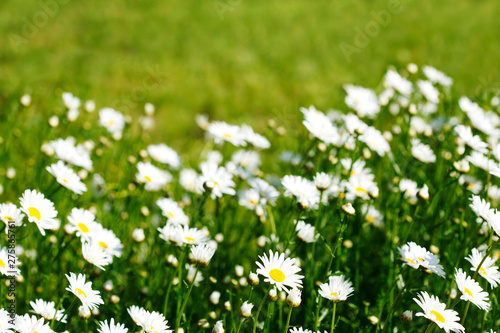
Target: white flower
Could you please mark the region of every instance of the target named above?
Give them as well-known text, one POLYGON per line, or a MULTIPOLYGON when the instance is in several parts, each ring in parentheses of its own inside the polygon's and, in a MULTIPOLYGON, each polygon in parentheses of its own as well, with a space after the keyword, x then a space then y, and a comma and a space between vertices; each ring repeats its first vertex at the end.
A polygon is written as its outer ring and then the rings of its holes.
POLYGON ((459 298, 465 301, 469 301, 473 303, 482 310, 489 311, 490 306, 488 298, 488 293, 483 290, 478 283, 469 276, 464 273, 462 269, 458 269, 460 270, 456 270, 455 276, 455 280, 458 288, 463 295, 459 298))
POLYGON ((27 215, 29 222, 34 222, 40 230, 41 234, 45 236, 45 230, 55 228, 58 224, 55 218, 57 217, 57 211, 55 210, 53 202, 45 198, 43 194, 38 192, 35 190, 26 190, 20 199, 21 206, 21 210, 27 215))
POLYGON ((41 299, 36 299, 35 302, 31 301, 30 304, 33 310, 33 312, 43 317, 48 321, 51 321, 55 316, 57 321, 62 321, 60 322, 66 323, 66 317, 64 314, 64 310, 62 309, 57 310, 57 314, 55 307, 55 302, 47 302, 41 299))
POLYGON ((10 330, 15 328, 15 325, 11 324, 11 322, 16 318, 12 318, 10 313, 6 310, 2 308, 0 310, 0 328, 2 333, 13 333, 14 331, 10 330))
POLYGON ((177 202, 169 198, 161 198, 156 201, 156 203, 162 211, 162 215, 166 217, 168 222, 171 223, 181 224, 185 225, 189 224, 189 218, 179 206, 177 202))
POLYGON ((430 81, 417 80, 417 85, 419 89, 424 96, 430 103, 437 104, 439 103, 439 91, 434 87, 430 81))
MULTIPOLYGON (((468 161, 478 167, 486 171, 491 171, 495 170, 495 164, 493 160, 491 160, 486 156, 481 153, 476 151, 472 151, 470 155, 465 158, 468 161)), ((494 176, 494 172, 490 172, 493 174, 494 176)))
POLYGON ((439 328, 444 329, 446 333, 453 332, 465 332, 465 328, 459 323, 460 319, 457 312, 450 309, 446 310, 446 304, 440 302, 436 296, 431 296, 426 292, 420 292, 418 299, 414 297, 414 301, 422 308, 423 312, 418 312, 415 316, 423 316, 437 324, 439 328))
POLYGON ((315 176, 314 177, 314 183, 316 186, 318 190, 323 191, 327 189, 331 186, 333 180, 332 176, 323 172, 317 172, 315 176))
POLYGON ((220 320, 216 322, 213 328, 212 333, 224 333, 223 321, 221 320, 220 320))
POLYGON ((118 237, 114 233, 112 230, 106 229, 99 225, 99 227, 93 230, 90 235, 90 242, 94 243, 100 247, 102 251, 106 253, 111 256, 121 257, 123 250, 123 245, 118 237))
POLYGON ((161 143, 156 145, 148 145, 147 150, 148 154, 156 161, 170 166, 175 169, 179 168, 181 164, 181 160, 177 152, 165 144, 161 143))
POLYGON ((88 210, 83 209, 79 208, 73 208, 71 211, 69 216, 67 217, 69 222, 68 227, 68 231, 72 232, 76 231, 76 235, 82 238, 82 240, 89 240, 91 235, 95 230, 99 230, 102 228, 100 224, 95 221, 95 215, 88 210))
POLYGON ((318 238, 319 236, 320 235, 316 233, 316 231, 315 227, 302 221, 296 221, 295 220, 296 224, 297 237, 304 242, 307 243, 315 242, 318 238))
POLYGON ((453 82, 453 80, 449 77, 435 68, 430 66, 424 66, 423 69, 422 69, 425 75, 431 82, 440 84, 443 86, 451 86, 453 82))
POLYGON ((488 152, 487 146, 488 147, 487 143, 483 142, 479 136, 477 135, 473 135, 471 128, 468 126, 460 125, 455 126, 455 131, 464 142, 470 147, 478 152, 483 154, 487 154, 488 152))
POLYGON ((11 276, 18 275, 20 272, 20 270, 16 267, 22 263, 19 261, 12 248, 10 250, 6 247, 2 247, 1 249, 0 247, 0 273, 4 275, 11 276))
POLYGON ((270 142, 263 136, 259 134, 255 133, 251 127, 245 124, 244 123, 241 127, 241 132, 244 138, 247 142, 252 144, 254 147, 262 149, 266 149, 270 147, 270 142))
POLYGON ((326 144, 332 144, 338 146, 341 144, 341 139, 337 129, 332 123, 330 119, 323 113, 317 110, 316 110, 314 106, 310 106, 309 109, 303 108, 299 108, 304 115, 304 119, 303 123, 304 125, 312 135, 322 141, 326 144))
POLYGON ((285 196, 295 196, 302 205, 306 204, 308 206, 312 208, 316 207, 319 203, 320 193, 313 182, 299 176, 285 175, 282 180, 282 184, 285 189, 285 196))
POLYGON ((85 149, 83 145, 79 145, 75 146, 75 139, 71 137, 66 138, 68 139, 58 139, 54 141, 50 141, 49 145, 54 149, 56 158, 60 159, 73 165, 85 168, 85 169, 90 171, 92 168, 92 162, 89 151, 85 149))
POLYGON ((100 333, 126 333, 129 331, 128 330, 125 326, 125 325, 117 323, 115 324, 113 317, 108 324, 107 320, 99 322, 99 326, 98 331, 100 333))
POLYGON ((441 264, 439 264, 439 260, 437 256, 429 251, 413 242, 409 242, 402 247, 398 247, 398 250, 401 256, 401 260, 405 262, 403 263, 410 266, 413 268, 417 269, 421 266, 436 274, 441 277, 445 278, 445 273, 441 264))
POLYGON ((145 189, 148 191, 156 191, 160 190, 164 186, 172 180, 172 176, 169 173, 154 166, 149 162, 138 162, 137 167, 139 172, 135 175, 138 182, 145 184, 145 189))
POLYGON ((53 175, 56 179, 58 183, 72 191, 77 194, 81 194, 87 191, 87 187, 81 180, 79 176, 70 168, 65 165, 63 161, 58 161, 57 163, 50 166, 46 168, 49 173, 53 175))
POLYGON ((123 129, 125 125, 125 118, 123 114, 111 108, 104 108, 99 111, 99 124, 107 129, 109 133, 113 134, 117 134, 121 135, 123 129))
POLYGON ((295 287, 288 292, 287 299, 287 304, 288 304, 293 307, 297 307, 300 305, 301 301, 301 291, 295 287))
POLYGON ((54 331, 50 328, 49 323, 45 323, 43 318, 39 319, 35 316, 30 316, 28 313, 23 316, 16 315, 15 320, 15 324, 14 328, 17 332, 22 333, 31 333, 35 332, 40 333, 53 333, 54 331))
POLYGON ((372 118, 380 111, 380 107, 377 96, 373 90, 365 88, 352 85, 344 85, 344 89, 346 90, 347 94, 345 101, 346 105, 357 112, 359 117, 363 117, 367 116, 372 118))
POLYGON ((99 304, 104 304, 100 295, 99 296, 100 292, 92 289, 92 282, 85 282, 86 278, 84 274, 79 274, 77 277, 74 273, 70 272, 70 274, 66 276, 70 284, 66 289, 71 292, 80 299, 84 307, 91 309, 97 309, 99 304))
POLYGON ((223 167, 219 167, 213 163, 203 163, 201 167, 202 174, 199 181, 203 186, 207 188, 211 191, 211 196, 213 200, 217 197, 222 197, 223 194, 233 195, 237 194, 234 189, 235 184, 232 179, 232 175, 223 167))
POLYGON ((500 281, 500 272, 498 271, 498 267, 494 265, 497 259, 492 259, 491 257, 487 257, 479 269, 478 267, 485 255, 485 254, 481 252, 477 249, 473 247, 472 252, 469 256, 464 258, 472 264, 471 270, 474 271, 479 270, 479 275, 486 279, 492 288, 496 288, 500 281))
POLYGON ((393 70, 388 70, 385 76, 384 85, 387 88, 392 88, 397 91, 403 95, 407 95, 407 96, 411 95, 411 94, 413 90, 412 83, 406 79, 401 76, 400 74, 393 70))
POLYGON ((25 216, 17 206, 11 203, 2 203, 4 204, 0 204, 0 220, 1 220, 6 224, 5 233, 8 234, 9 230, 9 224, 14 224, 15 228, 16 227, 22 226, 22 221, 24 217, 25 216))
POLYGON ((258 191, 254 189, 249 189, 239 192, 239 204, 251 210, 254 210, 260 205, 261 201, 260 196, 258 191))
POLYGON ((333 302, 337 302, 344 301, 354 293, 354 288, 352 288, 352 283, 342 275, 338 276, 329 276, 329 282, 320 285, 319 294, 323 297, 333 302))
POLYGON ((224 141, 229 142, 235 146, 246 146, 245 136, 240 127, 235 125, 230 125, 224 122, 220 121, 216 121, 209 124, 207 130, 207 132, 211 138, 212 137, 217 144, 222 144, 224 141))
POLYGON ((425 163, 434 163, 436 160, 436 156, 432 150, 428 145, 424 144, 418 139, 415 138, 411 140, 411 142, 412 146, 411 151, 413 157, 425 163))
POLYGON ((269 259, 265 253, 259 257, 262 263, 257 261, 256 263, 259 268, 256 272, 265 277, 264 281, 276 286, 280 291, 284 290, 288 292, 288 288, 293 288, 302 287, 302 280, 304 276, 296 274, 302 270, 295 263, 295 259, 286 258, 284 253, 274 252, 270 251, 269 259))
POLYGON ((254 178, 249 180, 248 179, 248 183, 253 189, 257 190, 261 198, 263 198, 268 202, 272 204, 274 204, 276 200, 280 195, 280 193, 276 190, 277 189, 265 181, 259 178, 254 178))
POLYGON ((100 246, 95 242, 82 242, 82 254, 85 260, 90 263, 94 265, 102 270, 105 270, 104 266, 111 264, 113 260, 112 256, 108 253, 103 250, 101 246, 100 246))
POLYGON ((202 193, 202 188, 203 184, 200 184, 200 179, 198 175, 195 170, 189 169, 183 169, 180 173, 179 178, 179 182, 186 190, 200 194, 202 193))
POLYGON ((194 262, 204 266, 208 265, 209 262, 213 256, 215 252, 215 249, 211 248, 209 245, 205 244, 201 244, 191 247, 191 257, 190 257, 194 262))
POLYGON ((245 301, 240 308, 240 312, 241 316, 245 317, 249 317, 251 316, 251 312, 253 307, 253 304, 249 303, 246 301, 245 301))
POLYGON ((376 151, 380 156, 384 156, 386 153, 390 152, 390 147, 387 141, 382 134, 378 130, 373 127, 368 127, 363 134, 358 137, 358 140, 365 143, 372 151, 376 151))
POLYGON ((161 314, 155 311, 151 312, 137 306, 132 306, 127 309, 127 311, 135 323, 143 329, 145 333, 173 333, 173 331, 169 330, 168 323, 163 314, 161 314))

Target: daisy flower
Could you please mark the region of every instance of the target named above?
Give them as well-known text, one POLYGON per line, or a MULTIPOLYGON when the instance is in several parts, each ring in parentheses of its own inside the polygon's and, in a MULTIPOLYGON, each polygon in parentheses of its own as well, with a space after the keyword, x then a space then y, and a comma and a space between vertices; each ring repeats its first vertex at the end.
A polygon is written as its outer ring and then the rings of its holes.
POLYGON ((82 238, 82 240, 90 240, 91 235, 94 231, 102 229, 102 227, 99 223, 95 221, 95 215, 88 210, 80 208, 73 208, 67 218, 69 222, 67 229, 71 232, 76 232, 76 235, 82 238))
POLYGON ((138 162, 137 167, 139 172, 135 175, 138 182, 145 184, 145 189, 148 191, 156 191, 160 190, 164 186, 172 180, 172 176, 166 171, 160 169, 154 166, 149 162, 138 162))
POLYGON ((205 243, 208 239, 206 233, 196 228, 190 228, 186 225, 182 226, 176 226, 177 234, 174 238, 180 243, 188 245, 197 245, 201 243, 205 243))
POLYGON ((457 312, 450 309, 446 310, 446 304, 440 302, 436 296, 431 296, 426 292, 420 292, 418 299, 414 297, 414 301, 422 308, 423 312, 416 313, 416 316, 422 316, 432 321, 437 324, 439 328, 444 329, 446 333, 453 332, 465 332, 465 328, 459 323, 460 319, 457 312))
POLYGON ((454 130, 465 143, 466 144, 473 149, 478 152, 483 154, 487 154, 488 152, 488 147, 487 143, 483 142, 479 136, 477 135, 473 135, 471 128, 468 126, 461 125, 457 125, 454 130))
POLYGON ((137 306, 132 306, 127 309, 127 311, 135 323, 143 329, 147 333, 173 333, 173 331, 168 329, 169 328, 167 324, 168 322, 163 315, 155 311, 151 312, 137 306))
POLYGON ((301 327, 292 327, 294 328, 290 328, 289 333, 314 333, 313 331, 306 329, 305 329, 301 327))
POLYGON ((365 204, 362 209, 363 212, 367 212, 365 214, 366 221, 371 224, 377 227, 383 227, 384 223, 383 222, 383 217, 381 213, 373 206, 369 206, 365 204))
POLYGON ((102 247, 98 243, 94 242, 82 242, 82 254, 85 260, 90 263, 94 265, 102 270, 106 269, 102 266, 106 266, 112 263, 113 259, 112 255, 104 251, 102 247))
POLYGON ((287 175, 282 178, 282 184, 285 189, 285 196, 295 196, 298 201, 304 206, 313 208, 317 206, 319 202, 320 197, 320 193, 315 184, 312 182, 300 176, 287 175))
POLYGON ((488 293, 484 291, 476 281, 469 276, 464 273, 462 269, 458 269, 460 270, 456 270, 455 276, 455 280, 457 284, 458 289, 461 291, 462 295, 460 299, 471 302, 481 309, 488 312, 490 307, 488 297, 488 293))
POLYGON ((254 132, 252 128, 248 125, 244 124, 241 127, 241 133, 244 138, 244 140, 251 144, 255 147, 261 149, 266 149, 270 147, 270 142, 263 136, 254 132))
POLYGON ((170 166, 175 169, 179 168, 181 164, 181 160, 177 152, 165 144, 161 143, 156 145, 148 145, 147 150, 148 154, 156 161, 160 163, 166 164, 170 166))
POLYGON ((492 288, 496 288, 500 281, 500 272, 498 271, 498 267, 494 265, 497 259, 492 259, 491 257, 487 257, 479 269, 478 267, 485 255, 484 253, 479 251, 479 250, 475 248, 470 252, 472 252, 469 256, 464 258, 471 263, 473 267, 470 269, 473 271, 479 270, 479 275, 486 279, 492 288))
POLYGON ((296 227, 297 237, 301 240, 306 243, 310 243, 314 242, 319 238, 319 234, 316 233, 316 231, 315 227, 310 224, 308 224, 303 221, 295 221, 296 225, 296 227))
POLYGON ((169 223, 173 223, 185 225, 189 224, 189 218, 179 206, 177 202, 169 198, 161 198, 156 201, 156 203, 162 211, 162 215, 166 217, 169 223))
POLYGON ((290 288, 295 288, 302 287, 302 280, 304 276, 296 274, 302 270, 295 264, 295 259, 286 258, 284 253, 279 254, 279 252, 273 253, 270 249, 269 254, 270 254, 269 258, 265 253, 259 257, 262 262, 256 262, 257 266, 259 267, 256 272, 265 277, 264 281, 276 286, 279 291, 284 290, 288 292, 290 288))
POLYGON ((331 185, 333 181, 333 177, 330 175, 326 173, 322 172, 317 172, 315 176, 313 177, 314 181, 314 183, 319 191, 324 191, 328 189, 331 185))
POLYGON ((191 247, 190 259, 196 263, 204 267, 208 265, 209 262, 213 256, 215 252, 215 249, 206 244, 200 244, 195 246, 191 247))
POLYGON ((40 333, 53 333, 54 331, 50 328, 49 323, 45 323, 43 318, 39 319, 35 316, 30 316, 28 313, 23 316, 16 315, 14 328, 17 332, 22 333, 31 333, 35 332, 40 333))
POLYGON ((0 273, 7 276, 14 276, 20 274, 20 270, 16 267, 21 264, 18 259, 16 255, 12 253, 12 249, 10 250, 9 251, 7 247, 2 247, 0 250, 0 273))
POLYGON ((247 179, 254 175, 259 173, 259 167, 261 163, 260 156, 257 152, 253 151, 238 150, 233 154, 231 158, 231 162, 226 164, 226 169, 233 174, 242 178, 247 179))
POLYGON ((464 186, 467 190, 473 192, 471 193, 478 194, 483 189, 483 185, 482 182, 473 177, 464 175, 462 175, 459 179, 459 183, 464 186))
POLYGON ((9 230, 9 223, 10 225, 14 224, 17 227, 22 226, 22 221, 25 215, 22 212, 17 206, 11 203, 2 203, 4 204, 0 204, 0 220, 1 220, 5 223, 6 227, 5 229, 5 233, 8 234, 9 230))
POLYGON ((125 125, 125 118, 123 114, 111 108, 104 108, 99 111, 99 124, 107 129, 109 133, 119 135, 121 136, 122 131, 125 125))
POLYGON ((490 207, 490 203, 476 195, 474 195, 469 199, 473 202, 469 205, 474 212, 479 217, 480 217, 485 220, 488 220, 490 215, 495 211, 490 207))
POLYGON ((452 79, 440 71, 435 68, 431 66, 424 66, 422 69, 425 75, 431 82, 441 84, 439 85, 445 86, 447 87, 452 85, 453 81, 452 79))
POLYGON ((354 288, 352 288, 352 283, 342 275, 338 276, 329 276, 329 282, 320 285, 319 294, 323 297, 333 302, 337 302, 344 301, 354 293, 354 288))
POLYGON ((46 168, 47 171, 55 177, 58 183, 72 191, 77 194, 81 194, 87 191, 87 187, 81 180, 79 176, 70 168, 65 165, 63 161, 59 161, 46 168))
POLYGON ((94 230, 91 234, 90 238, 91 242, 97 245, 106 253, 111 256, 121 257, 123 250, 123 245, 118 237, 114 234, 113 230, 105 229, 101 227, 94 230))
POLYGON ((356 111, 359 117, 363 117, 367 116, 373 118, 380 111, 380 107, 377 96, 373 90, 365 88, 352 85, 344 85, 344 88, 347 94, 345 98, 345 102, 347 106, 356 111))
POLYGON ((393 70, 388 70, 385 76, 384 81, 384 87, 388 88, 392 88, 397 91, 403 95, 410 96, 413 91, 412 83, 406 79, 401 76, 400 74, 393 70))
POLYGON ((434 163, 436 160, 436 156, 430 147, 430 146, 423 143, 418 139, 415 138, 411 140, 411 142, 412 146, 411 151, 412 156, 418 160, 425 163, 434 163))
POLYGON ((238 193, 239 199, 239 204, 242 206, 247 208, 251 210, 254 210, 261 205, 261 199, 258 191, 254 189, 247 189, 242 191, 238 193))
MULTIPOLYGON (((495 170, 496 165, 494 161, 489 159, 489 158, 481 153, 476 151, 472 151, 470 155, 465 157, 466 158, 464 159, 473 164, 477 167, 482 169, 486 171, 495 170)), ((491 174, 495 175, 494 173, 491 174)))
POLYGON ((71 292, 77 297, 79 298, 83 305, 83 306, 92 310, 97 309, 99 304, 104 304, 99 291, 92 289, 92 282, 85 282, 86 278, 84 274, 80 274, 77 276, 71 272, 65 275, 68 280, 70 284, 66 289, 71 292))
POLYGON ((213 138, 216 144, 221 144, 226 141, 229 142, 235 146, 246 146, 245 136, 244 136, 240 127, 235 125, 230 125, 224 122, 220 121, 216 121, 209 124, 207 131, 208 135, 213 138))
POLYGON ((55 302, 51 301, 47 302, 41 299, 37 299, 33 302, 32 300, 30 303, 34 313, 41 316, 48 321, 51 321, 56 315, 56 320, 61 322, 66 323, 66 317, 64 313, 64 309, 60 309, 56 311, 55 306, 55 302))
POLYGON ((5 333, 13 333, 14 331, 10 330, 15 328, 15 326, 10 323, 13 319, 8 311, 2 308, 0 310, 0 332, 5 333))
POLYGON ((420 91, 424 96, 428 102, 435 104, 439 104, 439 90, 436 89, 430 81, 417 80, 417 85, 420 91))
POLYGON ((128 331, 124 324, 115 323, 113 317, 108 324, 107 320, 99 322, 99 326, 98 331, 100 333, 127 333, 128 331))
POLYGON ((444 278, 445 277, 445 273, 441 264, 439 264, 439 260, 437 256, 429 251, 413 242, 409 242, 402 247, 398 247, 398 250, 401 256, 400 259, 407 265, 413 268, 418 269, 420 266, 444 278))
POLYGON ((203 163, 201 166, 201 170, 202 174, 199 180, 199 184, 203 185, 203 191, 205 187, 211 191, 211 195, 212 199, 219 198, 223 196, 223 194, 233 195, 237 194, 234 189, 235 184, 233 180, 233 176, 223 167, 219 167, 216 163, 203 163))
POLYGON ((382 134, 378 130, 373 127, 368 127, 363 134, 358 137, 358 140, 365 143, 371 150, 377 152, 378 155, 383 156, 387 153, 390 152, 390 148, 389 144, 382 134))
POLYGON ((304 114, 304 118, 303 124, 312 135, 322 141, 327 145, 332 144, 336 146, 341 146, 341 138, 338 129, 334 126, 329 118, 323 113, 317 110, 314 106, 310 106, 308 109, 304 108, 300 108, 300 111, 304 114))
POLYGON ((51 229, 58 225, 55 219, 57 215, 57 211, 55 210, 53 202, 45 198, 43 194, 40 193, 35 190, 26 190, 20 199, 21 206, 21 210, 27 215, 29 222, 34 222, 37 226, 44 237, 46 229, 51 229))
POLYGON ((280 195, 280 194, 275 187, 271 185, 264 180, 259 178, 255 178, 248 180, 248 185, 259 192, 259 195, 263 198, 268 202, 272 204, 274 204, 276 200, 280 195))
POLYGON ((203 184, 201 183, 200 182, 200 178, 196 172, 195 170, 189 169, 182 169, 179 175, 179 183, 182 187, 188 191, 200 194, 202 193, 203 184))
POLYGON ((83 145, 79 145, 75 146, 75 140, 73 137, 69 137, 66 139, 62 139, 62 138, 49 142, 49 146, 51 146, 54 150, 56 158, 60 159, 73 165, 78 166, 84 168, 89 171, 92 169, 92 162, 89 151, 85 149, 83 145))
POLYGON ((347 182, 343 182, 343 186, 345 187, 346 195, 346 200, 352 201, 356 198, 360 198, 364 200, 369 200, 371 195, 378 193, 378 189, 377 185, 373 180, 373 176, 360 173, 351 176, 347 182))

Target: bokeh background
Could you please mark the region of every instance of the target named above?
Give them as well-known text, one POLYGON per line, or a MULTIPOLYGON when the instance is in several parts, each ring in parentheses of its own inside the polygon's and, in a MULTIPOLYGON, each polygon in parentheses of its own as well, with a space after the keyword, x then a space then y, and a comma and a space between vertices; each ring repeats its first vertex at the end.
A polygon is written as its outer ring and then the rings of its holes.
POLYGON ((482 90, 500 87, 499 71, 500 67, 500 3, 496 0, 447 0, 433 1, 399 0, 382 1, 354 0, 319 1, 235 0, 178 1, 164 0, 85 0, 1 0, 0 5, 0 98, 29 92, 33 97, 33 109, 47 113, 63 104, 59 94, 66 90, 83 99, 95 99, 98 108, 109 106, 128 114, 140 113, 145 102, 156 104, 159 129, 154 133, 178 148, 195 127, 193 119, 196 113, 207 113, 213 118, 239 124, 245 122, 258 127, 273 118, 300 124, 298 107, 313 104, 319 109, 343 108, 343 84, 350 83, 375 88, 389 65, 393 65, 400 69, 410 62, 435 66, 455 79, 455 94, 473 96, 482 90))

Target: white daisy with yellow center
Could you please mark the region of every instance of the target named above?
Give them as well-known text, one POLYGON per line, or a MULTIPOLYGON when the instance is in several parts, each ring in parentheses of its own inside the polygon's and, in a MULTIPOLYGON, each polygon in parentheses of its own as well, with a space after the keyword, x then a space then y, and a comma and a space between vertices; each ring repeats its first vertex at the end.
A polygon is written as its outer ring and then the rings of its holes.
POLYGON ((490 305, 488 298, 488 293, 484 291, 476 281, 469 276, 468 277, 462 269, 458 269, 455 274, 455 279, 458 288, 463 295, 459 298, 465 301, 470 301, 482 310, 489 311, 490 305))
POLYGON ((85 241, 88 241, 93 233, 97 230, 101 230, 102 226, 97 222, 95 220, 95 215, 90 211, 85 209, 79 208, 73 208, 67 218, 69 222, 68 227, 69 232, 76 232, 76 235, 80 237, 85 241))
POLYGON ((17 227, 22 226, 22 221, 25 215, 22 212, 17 206, 11 203, 3 203, 5 204, 0 204, 0 220, 1 220, 6 224, 5 233, 8 234, 9 230, 9 226, 13 224, 17 227))
POLYGON ((42 299, 36 299, 35 302, 31 301, 30 304, 33 310, 33 312, 41 316, 45 319, 49 321, 53 319, 56 315, 56 320, 61 322, 66 323, 66 317, 64 313, 64 309, 60 309, 56 312, 55 306, 55 302, 51 301, 47 302, 42 299))
POLYGON ((35 190, 26 190, 20 199, 21 206, 21 210, 27 215, 29 222, 35 223, 40 230, 41 234, 45 236, 45 230, 54 228, 58 226, 58 223, 55 218, 57 217, 57 211, 55 210, 53 202, 45 198, 43 194, 38 192, 35 190))
POLYGON ((46 168, 49 173, 53 175, 56 179, 58 183, 72 191, 77 194, 81 194, 87 191, 86 185, 82 182, 80 178, 72 169, 65 165, 63 161, 59 161, 46 168))
POLYGON ((155 311, 150 312, 140 307, 136 306, 132 306, 127 309, 127 311, 135 323, 143 329, 147 333, 172 333, 173 331, 169 329, 168 325, 168 321, 165 319, 164 315, 155 311))
POLYGON ((164 187, 168 183, 172 180, 172 176, 166 171, 160 169, 156 167, 149 162, 139 162, 137 164, 138 172, 136 176, 137 181, 145 184, 145 189, 148 191, 157 191, 164 187))
POLYGON ((162 211, 162 215, 167 218, 168 222, 173 223, 185 225, 189 224, 189 218, 179 206, 177 202, 169 198, 161 198, 156 201, 156 203, 162 211))
POLYGON ((333 302, 337 302, 344 301, 354 293, 354 288, 352 288, 352 283, 342 275, 338 276, 329 276, 329 282, 320 285, 319 294, 323 297, 333 302))
POLYGON ((496 259, 490 258, 492 257, 487 257, 479 268, 478 267, 482 261, 485 255, 484 253, 479 251, 478 249, 474 248, 469 256, 464 258, 472 264, 471 270, 474 271, 478 270, 479 275, 484 278, 488 281, 492 288, 496 288, 500 282, 500 273, 497 266, 495 266, 496 259))
POLYGON ((259 268, 256 270, 257 274, 264 276, 264 281, 276 286, 280 291, 284 290, 288 292, 289 288, 302 288, 302 280, 304 276, 296 274, 302 270, 295 263, 295 259, 290 258, 286 258, 285 254, 277 252, 273 253, 270 249, 269 258, 265 253, 259 257, 262 262, 257 261, 256 263, 259 268))
POLYGON ((83 305, 83 306, 92 310, 97 309, 99 304, 104 304, 99 291, 92 289, 92 282, 86 282, 86 278, 84 274, 79 274, 77 277, 74 273, 70 272, 70 274, 66 276, 70 284, 66 289, 71 292, 77 297, 79 298, 83 305))
POLYGON ((461 332, 465 332, 465 328, 459 323, 460 319, 457 312, 453 310, 449 309, 445 309, 447 304, 441 303, 437 297, 430 295, 426 292, 421 292, 418 294, 418 298, 414 298, 414 301, 421 307, 423 311, 416 314, 416 316, 422 316, 432 321, 437 324, 439 328, 443 329, 447 332, 451 331, 459 333, 461 332))
POLYGON ((10 276, 14 276, 20 274, 20 270, 16 267, 21 264, 18 259, 16 255, 8 252, 8 247, 4 247, 0 249, 0 273, 4 275, 10 276))
POLYGON ((128 331, 124 324, 115 323, 114 319, 112 318, 109 323, 109 325, 107 320, 99 322, 99 326, 98 331, 100 333, 127 333, 128 331))

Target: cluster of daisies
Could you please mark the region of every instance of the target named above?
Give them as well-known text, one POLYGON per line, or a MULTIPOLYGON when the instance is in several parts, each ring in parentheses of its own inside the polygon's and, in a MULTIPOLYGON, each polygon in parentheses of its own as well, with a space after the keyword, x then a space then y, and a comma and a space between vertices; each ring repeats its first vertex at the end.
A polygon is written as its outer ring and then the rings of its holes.
MULTIPOLYGON (((18 253, 36 264, 36 255, 29 248, 44 248, 42 235, 59 248, 54 260, 73 257, 62 291, 50 301, 40 298, 30 301, 30 314, 12 316, 6 309, 0 309, 0 332, 54 332, 91 323, 100 333, 128 333, 123 316, 105 317, 99 312, 108 305, 99 288, 101 274, 106 281, 102 289, 109 291, 124 281, 116 278, 113 263, 129 265, 143 278, 151 279, 140 292, 148 296, 143 304, 134 299, 121 300, 130 318, 143 333, 196 332, 195 315, 205 312, 201 300, 204 295, 215 308, 197 322, 201 330, 211 327, 213 333, 252 331, 316 332, 344 330, 364 316, 381 331, 398 331, 394 314, 399 313, 403 323, 413 322, 415 331, 427 324, 429 332, 435 325, 447 332, 465 332, 471 302, 484 319, 498 303, 496 295, 500 275, 495 248, 500 238, 500 187, 494 184, 500 176, 500 136, 499 97, 480 103, 463 96, 458 102, 459 114, 445 114, 453 80, 433 67, 410 64, 404 71, 387 70, 380 91, 348 84, 344 86, 347 111, 300 108, 303 118, 298 151, 283 150, 245 124, 238 126, 199 115, 196 120, 208 142, 197 162, 186 163, 176 151, 164 143, 149 144, 142 136, 138 141, 128 129, 135 125, 131 117, 109 107, 98 110, 98 139, 80 141, 71 136, 44 142, 40 150, 52 160, 40 169, 49 182, 36 183, 22 194, 18 205, 7 201, 0 205, 0 216, 8 236, 19 228, 36 230, 28 238, 37 244, 18 243, 14 255, 8 246, 0 248, 0 273, 22 280, 32 272, 18 260, 18 253), (388 291, 378 303, 380 311, 364 300, 363 271, 347 258, 346 250, 358 245, 343 236, 362 242, 367 233, 383 238, 384 249, 373 248, 374 254, 391 252, 384 264, 396 279, 395 298, 388 291), (463 214, 454 224, 443 222, 447 229, 465 234, 464 254, 449 254, 445 245, 438 249, 429 233, 435 227, 425 220, 431 210, 441 210, 439 198, 449 187, 466 199, 456 199, 446 208, 463 214), (124 170, 99 168, 105 152, 112 152, 112 160, 119 157, 120 144, 129 156, 123 159, 132 166, 124 170), (224 246, 226 239, 241 238, 241 242, 250 239, 242 254, 224 246), (228 256, 251 268, 246 279, 243 266, 236 266, 236 280, 226 269, 228 256), (263 170, 270 164, 282 174, 266 174, 263 170), (116 198, 125 199, 124 209, 112 205, 116 198), (413 310, 422 309, 415 314, 429 321, 413 321, 413 310), (271 302, 279 302, 280 323, 271 302), (365 305, 336 306, 341 302, 361 303, 365 305), (394 251, 398 252, 403 265, 396 265, 394 251), (293 317, 291 310, 305 314, 305 318, 293 317), (196 302, 190 297, 194 288, 204 285, 196 291, 196 302), (398 203, 393 213, 386 201, 398 203), (127 248, 127 239, 141 244, 127 248), (447 288, 432 288, 445 280, 447 288), (442 264, 437 253, 448 255, 442 264), (75 248, 70 241, 77 238, 81 241, 75 248), (72 305, 62 306, 69 296, 72 305), (470 215, 476 223, 465 222, 470 215), (430 245, 430 251, 417 243, 430 245)), ((80 107, 91 113, 97 108, 92 100, 84 102, 69 92, 62 95, 68 123, 81 119, 80 107)), ((153 128, 155 107, 148 103, 138 123, 143 133, 153 128)), ((270 120, 272 135, 285 136, 287 129, 270 120)), ((52 115, 48 125, 59 130, 64 120, 52 115)), ((480 327, 495 328, 495 319, 487 318, 480 327)), ((108 301, 117 305, 121 298, 114 294, 108 301)), ((15 170, 6 172, 7 179, 15 179, 15 170)), ((439 219, 447 220, 447 214, 436 213, 439 219)), ((24 96, 22 105, 31 104, 24 96)))

